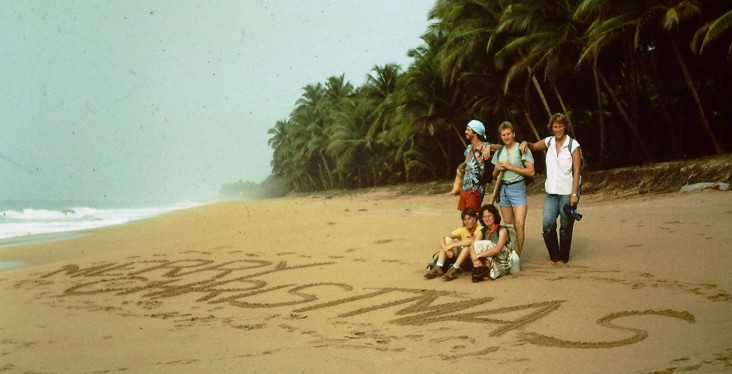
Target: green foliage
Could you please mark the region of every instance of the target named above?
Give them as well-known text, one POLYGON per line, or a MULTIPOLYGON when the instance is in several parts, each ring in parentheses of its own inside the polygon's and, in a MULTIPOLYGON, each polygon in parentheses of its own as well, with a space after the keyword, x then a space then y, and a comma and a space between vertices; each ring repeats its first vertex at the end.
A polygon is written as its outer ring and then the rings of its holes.
POLYGON ((224 198, 229 199, 258 199, 280 197, 286 195, 290 190, 277 178, 273 176, 269 176, 264 182, 259 183, 240 181, 235 183, 225 184, 220 188, 219 195, 224 198))
MULTIPOLYGON (((512 121, 523 139, 549 136, 545 123, 552 112, 564 112, 571 118, 570 132, 580 141, 591 168, 598 169, 722 153, 732 145, 732 109, 727 98, 732 96, 731 39, 732 2, 728 0, 649 0, 437 0, 429 16, 429 26, 422 38, 424 44, 408 52, 413 62, 405 69, 393 64, 374 67, 362 87, 353 87, 343 75, 303 87, 303 94, 286 120, 279 121, 268 131, 273 152, 272 175, 289 190, 300 191, 369 187, 388 184, 453 178, 455 166, 463 160, 465 124, 471 119, 480 119, 487 125, 489 142, 498 143, 497 125, 504 120, 512 121)), ((255 191, 257 186, 239 183, 226 189, 255 191)))

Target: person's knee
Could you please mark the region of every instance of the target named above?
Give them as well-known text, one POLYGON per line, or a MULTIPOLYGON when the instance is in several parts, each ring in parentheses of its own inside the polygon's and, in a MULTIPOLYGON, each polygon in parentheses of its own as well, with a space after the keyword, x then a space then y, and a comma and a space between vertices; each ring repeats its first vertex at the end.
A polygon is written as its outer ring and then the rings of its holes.
POLYGON ((556 222, 552 221, 544 221, 542 224, 542 231, 545 232, 552 231, 556 230, 557 227, 556 222))

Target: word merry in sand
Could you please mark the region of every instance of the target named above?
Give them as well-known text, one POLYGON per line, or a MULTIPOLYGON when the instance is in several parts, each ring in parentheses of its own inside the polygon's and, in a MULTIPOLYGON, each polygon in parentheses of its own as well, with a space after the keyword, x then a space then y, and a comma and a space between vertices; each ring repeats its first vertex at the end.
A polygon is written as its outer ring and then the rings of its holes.
POLYGON ((510 331, 520 329, 522 339, 535 345, 572 348, 608 348, 633 344, 644 340, 649 334, 644 330, 622 326, 614 322, 623 318, 652 315, 669 317, 692 323, 696 320, 690 313, 668 310, 622 311, 603 316, 595 322, 603 328, 620 330, 628 333, 628 337, 617 341, 589 342, 563 340, 531 332, 525 332, 530 324, 558 310, 565 301, 556 300, 493 308, 488 307, 495 297, 484 297, 437 303, 455 295, 450 292, 424 289, 394 288, 377 288, 354 293, 354 287, 344 283, 333 282, 269 285, 262 277, 269 274, 335 264, 331 261, 290 266, 284 261, 276 263, 260 260, 241 260, 222 262, 204 259, 186 259, 181 260, 144 260, 121 263, 109 263, 82 268, 76 265, 66 265, 56 271, 40 276, 44 278, 61 275, 85 280, 63 291, 64 296, 104 294, 128 295, 137 294, 142 298, 158 299, 194 295, 197 302, 227 305, 240 308, 271 308, 297 306, 291 313, 303 313, 351 305, 351 310, 339 313, 338 317, 347 318, 379 310, 400 307, 394 312, 395 318, 386 322, 394 324, 417 326, 438 323, 463 322, 496 326, 488 332, 490 336, 500 336, 510 331), (271 303, 256 302, 251 299, 268 293, 284 299, 271 303), (320 295, 325 294, 333 300, 320 301, 320 295), (348 297, 338 297, 339 292, 348 297))

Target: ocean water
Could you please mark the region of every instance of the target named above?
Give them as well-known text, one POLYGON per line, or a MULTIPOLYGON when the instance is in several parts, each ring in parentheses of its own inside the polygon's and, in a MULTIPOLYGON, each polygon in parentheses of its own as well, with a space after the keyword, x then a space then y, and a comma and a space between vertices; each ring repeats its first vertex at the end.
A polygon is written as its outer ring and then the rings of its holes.
POLYGON ((137 220, 154 217, 165 213, 201 205, 204 203, 147 203, 143 204, 126 202, 88 201, 0 201, 0 248, 66 237, 84 230, 128 223, 137 220))

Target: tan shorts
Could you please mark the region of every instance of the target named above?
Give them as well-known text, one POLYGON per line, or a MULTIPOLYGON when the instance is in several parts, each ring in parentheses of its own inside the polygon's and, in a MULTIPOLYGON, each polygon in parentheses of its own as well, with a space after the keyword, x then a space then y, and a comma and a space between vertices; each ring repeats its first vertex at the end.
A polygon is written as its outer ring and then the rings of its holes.
POLYGON ((473 244, 475 251, 476 255, 479 255, 486 252, 495 247, 495 243, 489 240, 478 240, 480 241, 475 241, 473 244))

